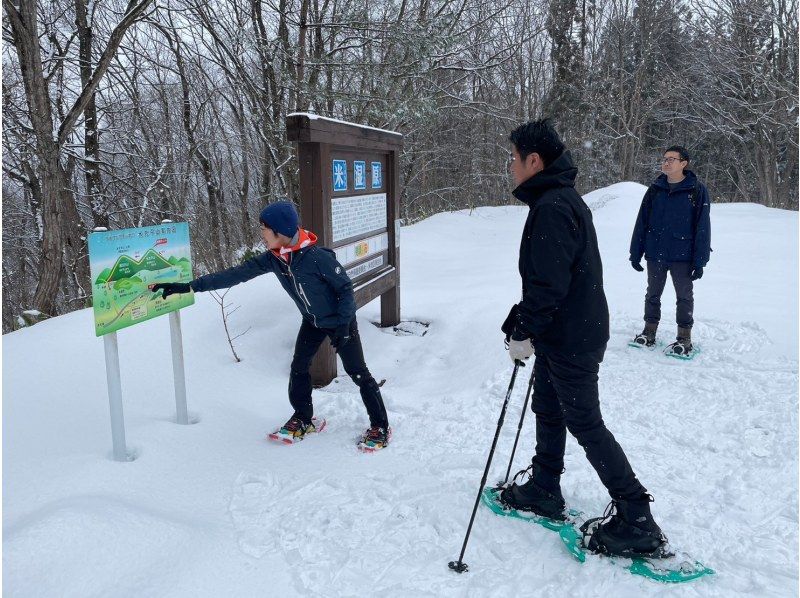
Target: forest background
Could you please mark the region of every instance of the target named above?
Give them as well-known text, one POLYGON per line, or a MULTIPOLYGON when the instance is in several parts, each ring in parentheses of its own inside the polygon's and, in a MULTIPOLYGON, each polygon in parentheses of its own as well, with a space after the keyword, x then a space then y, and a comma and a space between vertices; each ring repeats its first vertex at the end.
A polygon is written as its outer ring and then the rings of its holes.
POLYGON ((708 186, 713 202, 752 202, 783 209, 798 210, 798 0, 544 0, 218 0, 3 0, 2 143, 2 319, 3 333, 39 319, 87 307, 91 298, 86 238, 93 227, 121 228, 154 224, 164 219, 190 222, 196 273, 203 273, 236 264, 258 239, 257 214, 264 205, 283 197, 297 198, 297 162, 285 132, 285 115, 299 110, 399 132, 404 135, 401 175, 403 220, 408 224, 438 212, 513 202, 507 170, 508 134, 517 124, 543 116, 553 117, 578 164, 580 193, 620 181, 650 182, 658 173, 658 161, 666 146, 682 143, 692 155, 692 168, 708 186))

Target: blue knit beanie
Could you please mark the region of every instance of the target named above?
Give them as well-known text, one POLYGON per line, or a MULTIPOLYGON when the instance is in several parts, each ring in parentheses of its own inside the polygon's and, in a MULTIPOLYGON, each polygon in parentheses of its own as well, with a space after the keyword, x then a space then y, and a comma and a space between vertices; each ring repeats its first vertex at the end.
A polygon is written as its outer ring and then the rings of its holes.
POLYGON ((292 238, 298 230, 298 214, 293 204, 288 201, 279 201, 268 205, 263 209, 260 215, 260 222, 276 233, 292 238))

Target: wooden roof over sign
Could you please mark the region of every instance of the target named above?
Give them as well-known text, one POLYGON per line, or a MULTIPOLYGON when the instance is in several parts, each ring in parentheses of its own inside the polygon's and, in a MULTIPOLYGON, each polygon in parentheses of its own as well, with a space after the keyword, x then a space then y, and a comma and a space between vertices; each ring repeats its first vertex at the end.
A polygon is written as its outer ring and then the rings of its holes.
POLYGON ((313 142, 344 146, 354 146, 360 149, 389 150, 397 150, 403 147, 403 135, 396 132, 366 126, 358 125, 307 113, 294 113, 287 116, 286 122, 287 132, 287 140, 291 142, 313 142))

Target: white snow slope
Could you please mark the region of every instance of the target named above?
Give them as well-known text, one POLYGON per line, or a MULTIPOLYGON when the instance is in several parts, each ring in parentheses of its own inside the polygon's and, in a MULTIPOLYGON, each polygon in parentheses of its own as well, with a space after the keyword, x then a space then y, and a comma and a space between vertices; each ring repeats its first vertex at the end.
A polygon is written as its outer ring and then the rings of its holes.
MULTIPOLYGON (((119 332, 128 445, 139 457, 127 464, 112 461, 102 339, 94 337, 91 310, 84 310, 3 336, 3 593, 8 597, 349 596, 796 596, 798 592, 798 259, 798 214, 749 204, 712 206, 713 257, 696 289, 695 337, 703 352, 690 363, 627 347, 625 342, 640 329, 646 277, 629 268, 627 247, 644 186, 623 182, 589 194, 602 250, 613 333, 599 377, 604 419, 623 447, 640 479, 655 497, 654 514, 673 544, 712 566, 719 574, 676 587, 635 577, 601 559, 573 562, 552 532, 479 509, 465 560, 471 571, 457 576, 446 565, 458 555, 512 369, 498 327, 518 296, 517 249, 526 211, 522 206, 439 214, 402 231, 402 318, 431 323, 425 336, 397 336, 372 325, 380 316, 378 301, 358 311, 367 363, 382 387, 395 438, 389 449, 372 455, 358 453, 353 443, 368 421, 355 386, 346 376, 314 394, 317 414, 329 420, 327 431, 292 447, 267 442, 264 436, 291 415, 286 394, 288 369, 300 316, 273 276, 264 276, 230 290, 227 300, 242 307, 230 319, 234 334, 251 329, 235 343, 243 361, 235 364, 225 339, 218 306, 207 293, 182 313, 191 426, 175 425, 168 319, 152 320, 119 332)), ((569 438, 562 487, 569 504, 600 515, 610 499, 573 438, 569 438)), ((489 482, 504 476, 523 399, 524 383, 518 383, 499 443, 489 482)), ((527 416, 514 470, 525 468, 534 450, 534 420, 527 416)), ((674 294, 668 282, 661 336, 666 341, 674 335, 674 294)))

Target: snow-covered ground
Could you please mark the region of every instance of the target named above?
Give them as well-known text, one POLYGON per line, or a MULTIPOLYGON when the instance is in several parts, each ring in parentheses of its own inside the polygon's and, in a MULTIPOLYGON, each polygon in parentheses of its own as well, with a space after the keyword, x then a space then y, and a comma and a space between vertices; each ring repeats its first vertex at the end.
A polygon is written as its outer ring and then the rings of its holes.
MULTIPOLYGON (((91 310, 76 312, 3 337, 3 591, 5 596, 400 596, 796 596, 798 592, 798 214, 749 204, 712 206, 712 259, 696 289, 695 338, 703 353, 690 363, 626 347, 627 339, 640 329, 645 277, 629 268, 626 248, 644 186, 624 182, 589 194, 601 245, 613 333, 599 379, 604 416, 646 487, 656 496, 653 512, 672 542, 715 568, 718 575, 677 587, 662 586, 595 559, 581 565, 572 560, 549 531, 479 510, 465 559, 472 570, 460 577, 446 568, 459 551, 512 368, 497 329, 519 293, 516 254, 526 209, 510 207, 441 214, 402 230, 402 299, 404 319, 430 322, 427 335, 397 336, 370 324, 380 318, 377 301, 358 312, 368 365, 382 386, 395 436, 390 448, 372 456, 357 452, 353 442, 368 422, 354 384, 344 377, 314 395, 317 412, 330 422, 325 432, 291 448, 265 441, 263 436, 291 415, 286 395, 288 368, 300 315, 273 277, 265 276, 234 288, 227 300, 242 307, 230 318, 234 334, 251 328, 236 344, 242 363, 234 363, 225 339, 217 304, 206 293, 182 313, 191 426, 175 425, 168 323, 164 317, 119 332, 128 445, 139 457, 125 464, 110 460, 110 432, 102 341, 94 336, 91 310)), ((569 438, 562 484, 567 501, 587 511, 601 514, 609 499, 575 441, 569 438)), ((514 394, 489 481, 504 475, 523 399, 521 382, 514 394)), ((533 417, 527 418, 514 470, 525 467, 533 451, 533 417)), ((674 335, 674 294, 668 282, 661 335, 667 341, 674 335)))

